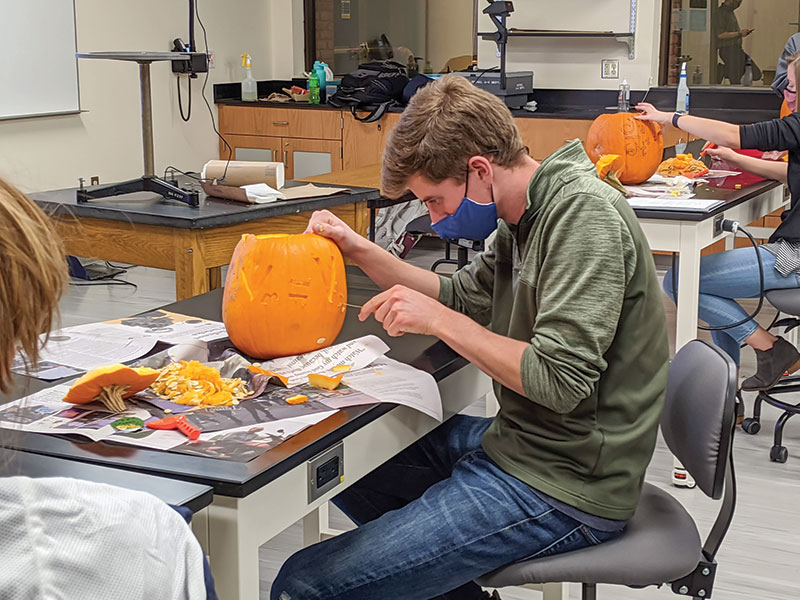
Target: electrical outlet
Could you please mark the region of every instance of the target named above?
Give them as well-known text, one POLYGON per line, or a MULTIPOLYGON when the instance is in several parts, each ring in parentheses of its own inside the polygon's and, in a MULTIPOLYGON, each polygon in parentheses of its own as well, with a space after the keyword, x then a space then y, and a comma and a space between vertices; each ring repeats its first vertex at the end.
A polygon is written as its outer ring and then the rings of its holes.
POLYGON ((605 59, 601 61, 602 68, 601 73, 601 78, 606 79, 619 79, 619 60, 605 59))

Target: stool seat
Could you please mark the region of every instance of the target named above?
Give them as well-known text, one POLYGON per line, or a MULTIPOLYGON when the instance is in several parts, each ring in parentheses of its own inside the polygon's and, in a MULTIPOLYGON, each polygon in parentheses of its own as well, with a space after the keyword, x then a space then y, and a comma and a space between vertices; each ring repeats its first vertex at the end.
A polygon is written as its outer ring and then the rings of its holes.
POLYGON ((793 288, 785 289, 767 290, 764 295, 771 305, 781 312, 793 316, 800 316, 800 290, 793 288))
POLYGON ((622 534, 614 540, 572 552, 512 564, 485 575, 477 580, 478 584, 485 587, 519 586, 531 583, 545 583, 568 582, 594 584, 613 584, 640 587, 675 581, 692 572, 701 560, 701 540, 693 519, 678 501, 668 493, 645 482, 641 499, 635 514, 622 534))

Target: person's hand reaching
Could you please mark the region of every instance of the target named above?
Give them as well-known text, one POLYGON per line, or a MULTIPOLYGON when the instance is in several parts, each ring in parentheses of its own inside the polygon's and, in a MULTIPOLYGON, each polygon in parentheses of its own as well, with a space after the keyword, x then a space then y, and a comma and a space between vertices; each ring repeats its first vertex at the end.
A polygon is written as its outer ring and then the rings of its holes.
POLYGON ((636 105, 635 109, 642 113, 634 117, 640 120, 651 121, 664 125, 670 124, 672 119, 673 113, 669 113, 657 110, 653 104, 643 102, 636 105))
POLYGON ((304 233, 314 233, 330 239, 337 244, 345 258, 351 258, 356 251, 365 240, 354 231, 343 221, 328 210, 322 210, 313 212, 306 229, 304 233))

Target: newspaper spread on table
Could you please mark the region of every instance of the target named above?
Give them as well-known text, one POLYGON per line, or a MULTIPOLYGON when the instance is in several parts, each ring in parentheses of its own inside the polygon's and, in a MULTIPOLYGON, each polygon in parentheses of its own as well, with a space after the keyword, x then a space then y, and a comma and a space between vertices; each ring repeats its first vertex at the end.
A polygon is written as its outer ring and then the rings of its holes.
MULTIPOLYGON (((310 426, 320 422, 345 407, 388 402, 409 406, 437 420, 442 421, 442 407, 438 387, 431 375, 385 356, 390 348, 376 336, 365 336, 317 351, 260 363, 261 367, 289 377, 288 387, 270 384, 257 396, 240 402, 238 406, 218 406, 202 409, 170 402, 145 391, 125 401, 129 409, 122 413, 112 413, 99 402, 83 405, 64 404, 63 399, 72 382, 56 385, 16 401, 0 406, 0 427, 54 435, 79 435, 89 439, 245 462, 310 426), (203 432, 197 440, 191 441, 180 432, 148 429, 145 422, 180 414, 203 432), (343 380, 335 390, 328 390, 308 385, 308 375, 314 373, 337 375, 345 369, 343 380), (288 404, 286 399, 299 394, 307 396, 308 400, 300 404, 288 404)), ((128 340, 155 342, 152 338, 167 334, 174 340, 184 342, 134 363, 159 368, 174 360, 199 360, 219 369, 223 377, 249 377, 249 362, 235 351, 227 339, 211 344, 187 337, 186 327, 197 326, 208 340, 218 339, 221 323, 201 321, 154 334, 142 322, 126 325, 111 322, 77 330, 82 335, 101 332, 111 338, 109 328, 127 327, 128 340)), ((171 318, 172 325, 188 322, 162 312, 153 319, 171 318)), ((67 355, 69 362, 77 364, 76 360, 67 355)), ((102 364, 112 362, 106 356, 102 364)))

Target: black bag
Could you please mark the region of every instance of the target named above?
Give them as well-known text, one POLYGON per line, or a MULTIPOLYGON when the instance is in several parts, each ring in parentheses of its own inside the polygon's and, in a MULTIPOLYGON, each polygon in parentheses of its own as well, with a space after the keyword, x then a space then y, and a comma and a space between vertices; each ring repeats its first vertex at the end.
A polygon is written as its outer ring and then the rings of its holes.
POLYGON ((408 81, 406 69, 398 63, 390 61, 379 61, 361 64, 356 71, 343 76, 338 91, 328 99, 328 103, 338 108, 349 108, 356 119, 366 123, 378 121, 390 106, 400 105, 404 89, 408 81), (371 113, 362 118, 357 115, 357 110, 367 110, 371 113))

